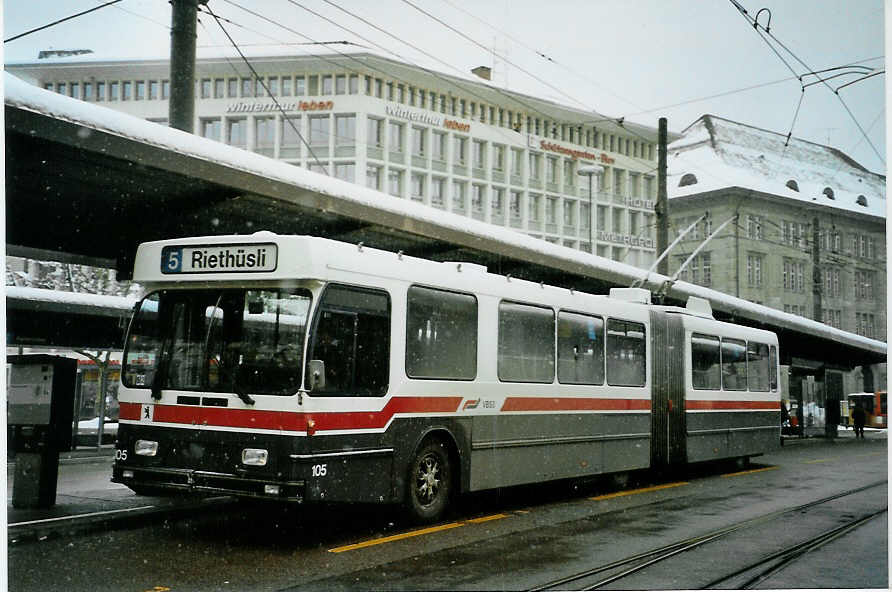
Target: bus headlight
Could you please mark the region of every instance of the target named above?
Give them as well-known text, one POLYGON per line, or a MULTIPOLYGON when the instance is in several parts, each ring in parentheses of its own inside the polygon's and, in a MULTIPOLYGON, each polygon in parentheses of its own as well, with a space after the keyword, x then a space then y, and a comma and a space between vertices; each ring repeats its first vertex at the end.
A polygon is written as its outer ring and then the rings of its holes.
POLYGON ((264 449, 253 449, 249 448, 247 449, 243 449, 241 457, 243 465, 254 466, 264 466, 267 464, 268 456, 268 451, 264 449))
POLYGON ((158 441, 141 440, 137 440, 134 445, 134 454, 142 456, 147 456, 151 457, 156 455, 158 450, 158 441))

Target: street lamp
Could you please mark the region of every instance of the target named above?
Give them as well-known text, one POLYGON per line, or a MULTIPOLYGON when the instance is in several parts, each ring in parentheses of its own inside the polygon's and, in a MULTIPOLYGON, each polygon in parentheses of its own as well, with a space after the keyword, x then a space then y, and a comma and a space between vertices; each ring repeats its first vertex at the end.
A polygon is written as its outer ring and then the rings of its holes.
POLYGON ((594 254, 593 227, 595 224, 595 211, 593 201, 593 188, 592 181, 593 177, 600 177, 604 171, 604 167, 597 165, 589 165, 585 166, 580 166, 576 173, 581 176, 587 176, 589 181, 589 203, 590 209, 589 232, 590 252, 594 254))

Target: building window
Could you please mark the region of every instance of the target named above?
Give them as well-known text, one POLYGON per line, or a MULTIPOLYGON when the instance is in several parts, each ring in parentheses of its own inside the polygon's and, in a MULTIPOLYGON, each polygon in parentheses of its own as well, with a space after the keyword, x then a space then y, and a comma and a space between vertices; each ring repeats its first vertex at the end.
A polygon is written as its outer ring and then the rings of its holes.
POLYGON ((465 164, 466 160, 466 154, 467 138, 459 136, 454 137, 454 162, 457 164, 465 164))
POLYGON ((255 79, 255 97, 262 97, 267 96, 263 78, 259 77, 255 79))
POLYGON ((109 83, 109 101, 118 101, 120 98, 120 82, 114 81, 109 83))
POLYGON ((493 218, 502 219, 504 212, 504 189, 500 188, 493 188, 491 196, 491 214, 493 218))
POLYGON ((785 291, 804 293, 804 263, 799 261, 788 258, 784 258, 783 263, 783 286, 785 291))
POLYGON ((298 151, 302 141, 299 131, 301 123, 300 116, 289 116, 281 120, 281 148, 280 157, 294 157, 298 156, 298 151))
POLYGON ((480 169, 484 168, 485 164, 485 145, 483 141, 473 140, 473 167, 480 169))
POLYGON ((453 181, 452 185, 453 191, 453 197, 452 208, 456 211, 463 212, 467 209, 466 198, 466 182, 453 181))
POLYGON ((876 319, 874 313, 864 313, 856 312, 856 333, 869 338, 876 338, 876 319))
POLYGON ((350 114, 346 115, 335 115, 336 133, 335 142, 336 146, 354 146, 356 138, 356 114, 350 114))
POLYGON ((328 146, 329 141, 330 123, 330 116, 327 115, 323 116, 311 116, 309 119, 309 140, 311 145, 316 146, 328 146))
POLYGON ((531 152, 529 155, 529 179, 534 180, 538 180, 540 177, 540 169, 541 155, 536 153, 531 152))
POLYGON ((96 102, 103 102, 106 98, 106 83, 103 81, 96 81, 96 102))
POLYGON ((241 78, 241 97, 245 98, 249 97, 253 97, 253 92, 254 88, 253 83, 251 78, 241 78))
POLYGON ((279 81, 278 77, 268 77, 267 81, 267 85, 269 90, 270 96, 279 96, 279 87, 278 83, 279 81))
POLYGON ((563 222, 565 226, 574 227, 576 226, 576 201, 564 200, 563 205, 563 222))
POLYGON ((146 100, 146 85, 145 81, 140 80, 135 82, 135 100, 146 100))
POLYGON ((275 135, 275 119, 272 117, 257 117, 255 120, 255 151, 271 156, 274 149, 275 135))
POLYGON ((307 77, 307 94, 311 96, 317 96, 319 93, 319 75, 311 75, 307 77))
POLYGON ((227 130, 226 139, 227 143, 233 146, 244 147, 246 146, 246 133, 247 121, 243 118, 239 118, 235 119, 227 119, 227 130))
POLYGON ((367 121, 368 126, 367 135, 367 144, 372 147, 383 147, 383 129, 384 121, 380 119, 369 117, 367 121))
POLYGON ((803 248, 805 247, 807 232, 807 227, 805 223, 784 220, 782 224, 782 239, 785 244, 796 247, 803 248))
POLYGON ((200 130, 201 136, 210 139, 217 141, 220 141, 221 123, 221 118, 202 118, 200 121, 200 130))
POLYGON ((368 165, 366 172, 366 187, 381 191, 381 177, 382 167, 375 165, 368 165))
POLYGON ((411 199, 418 201, 423 201, 424 197, 425 175, 420 173, 413 173, 411 177, 411 199))
POLYGON ((335 177, 339 179, 353 183, 355 182, 355 163, 335 163, 334 169, 335 177))
POLYGON ((404 125, 401 123, 391 121, 388 123, 389 135, 389 150, 392 152, 403 152, 404 147, 403 144, 403 133, 404 125))
POLYGON ((511 191, 510 196, 510 201, 509 206, 512 220, 516 222, 521 220, 521 191, 511 191))
POLYGON ((493 159, 493 169, 500 172, 504 170, 504 163, 505 147, 500 145, 493 145, 492 155, 493 159))
POLYGON ((292 76, 286 76, 288 77, 283 76, 281 79, 281 92, 282 96, 291 96, 292 92, 292 76))
POLYGON ((342 95, 347 93, 347 80, 346 75, 337 75, 335 78, 335 94, 342 95))
POLYGON ((302 76, 295 77, 294 85, 295 83, 294 92, 294 96, 302 96, 307 94, 306 78, 302 76))
POLYGON ((390 194, 398 197, 402 197, 403 189, 403 179, 404 171, 396 169, 391 169, 388 174, 388 190, 390 194))
POLYGON ((83 87, 84 92, 83 95, 83 99, 86 101, 93 101, 93 88, 92 83, 88 82, 84 82, 83 87))
POLYGON ((413 138, 412 136, 412 155, 422 157, 425 155, 426 138, 427 132, 425 128, 412 127, 413 138))
POLYGON ((841 296, 840 291, 840 269, 835 267, 828 267, 822 270, 824 289, 823 296, 830 298, 838 298, 841 296))
POLYGON ((874 285, 876 285, 876 272, 870 271, 857 270, 854 272, 855 290, 855 298, 858 300, 866 300, 870 301, 874 300, 874 285))
POLYGON ((749 253, 747 256, 747 275, 748 285, 751 287, 762 287, 762 273, 764 256, 761 254, 749 253))
POLYGON ((471 205, 472 211, 476 214, 482 214, 484 210, 484 197, 485 189, 483 185, 475 184, 472 187, 471 205))
POLYGON ((546 162, 546 182, 552 184, 557 184, 557 169, 558 167, 556 158, 547 157, 546 162))
MULTIPOLYGON (((711 253, 707 252, 703 252, 692 259, 688 264, 687 268, 681 272, 679 277, 683 280, 692 283, 704 286, 711 286, 711 253)), ((687 258, 683 256, 678 258, 679 267, 687 258)))
POLYGON ((212 83, 211 79, 202 79, 200 82, 200 98, 205 99, 211 98, 212 94, 212 83))
POLYGON ((359 78, 357 74, 351 74, 349 77, 349 87, 348 91, 351 95, 359 94, 359 78))
POLYGON ((122 84, 122 100, 127 101, 132 100, 132 81, 123 81, 122 84))
POLYGON ((511 174, 515 176, 522 176, 523 151, 519 149, 511 149, 512 157, 511 170, 511 174))
POLYGON ((322 75, 322 86, 321 95, 329 95, 333 94, 333 77, 330 75, 322 75))
POLYGON ((434 132, 432 136, 432 160, 445 162, 446 158, 446 145, 447 137, 445 133, 439 132, 434 132))
POLYGON ((225 98, 225 83, 224 79, 215 79, 214 82, 213 94, 214 98, 225 98))
POLYGON ((531 223, 538 223, 540 220, 540 213, 541 195, 531 194, 530 193, 528 201, 528 218, 531 223))
POLYGON ((161 85, 161 100, 168 100, 170 97, 170 80, 162 80, 161 85))
POLYGON ((432 179, 431 188, 431 204, 438 207, 443 207, 445 204, 445 179, 436 177, 432 179))
POLYGON ((764 240, 762 216, 747 215, 747 238, 755 240, 764 240))

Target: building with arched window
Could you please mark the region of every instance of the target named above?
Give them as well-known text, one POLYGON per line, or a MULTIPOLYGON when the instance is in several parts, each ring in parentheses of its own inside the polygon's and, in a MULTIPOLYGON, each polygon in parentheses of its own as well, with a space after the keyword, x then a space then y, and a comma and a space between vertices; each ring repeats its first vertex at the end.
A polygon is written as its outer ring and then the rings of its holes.
POLYGON ((689 262, 680 278, 797 315, 817 320, 841 329, 879 340, 886 340, 886 217, 885 176, 869 171, 837 149, 797 139, 780 134, 706 114, 691 125, 669 147, 670 239, 707 212, 709 217, 699 222, 671 256, 670 271, 677 270, 697 245, 729 218, 738 217, 689 262))
MULTIPOLYGON (((547 241, 647 268, 655 257, 656 129, 508 90, 482 80, 449 75, 367 53, 250 58, 257 78, 242 64, 226 58, 203 58, 196 60, 196 134, 434 207, 521 231, 547 241)), ((163 124, 167 122, 170 87, 168 60, 105 61, 76 56, 23 64, 7 64, 8 71, 40 87, 163 124)))

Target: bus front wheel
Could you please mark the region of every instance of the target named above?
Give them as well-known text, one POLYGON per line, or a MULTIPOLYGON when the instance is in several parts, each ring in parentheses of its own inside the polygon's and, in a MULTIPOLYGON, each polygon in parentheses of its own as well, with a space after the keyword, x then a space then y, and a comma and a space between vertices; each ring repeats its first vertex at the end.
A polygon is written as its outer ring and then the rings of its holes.
POLYGON ((409 466, 407 504, 411 517, 416 521, 422 523, 432 522, 440 518, 446 510, 452 491, 452 469, 447 445, 439 440, 429 440, 422 444, 416 452, 409 466))

